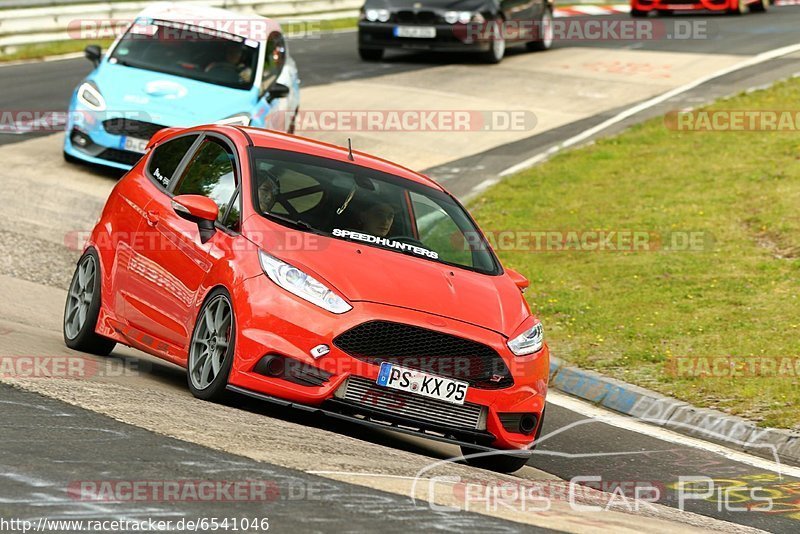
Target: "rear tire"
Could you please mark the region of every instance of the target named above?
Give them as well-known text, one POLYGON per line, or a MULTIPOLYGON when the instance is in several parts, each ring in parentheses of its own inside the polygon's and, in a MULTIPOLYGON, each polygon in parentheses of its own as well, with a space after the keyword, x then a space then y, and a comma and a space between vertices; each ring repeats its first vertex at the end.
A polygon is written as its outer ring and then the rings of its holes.
POLYGON ((517 471, 526 465, 530 458, 526 457, 511 456, 498 451, 494 454, 474 457, 468 457, 469 455, 478 454, 484 451, 475 450, 465 446, 461 446, 461 450, 467 464, 474 467, 485 469, 502 473, 512 473, 517 471))
POLYGON ((97 334, 95 330, 100 309, 102 280, 99 258, 95 250, 89 248, 78 261, 74 275, 70 284, 65 306, 64 318, 62 324, 63 336, 66 346, 72 349, 97 355, 106 356, 115 348, 116 342, 97 334))
POLYGON ((216 288, 209 294, 199 312, 190 342, 187 366, 187 380, 190 391, 197 398, 209 401, 222 401, 226 395, 226 389, 235 350, 236 324, 230 294, 223 288, 216 288))
POLYGON ((380 61, 383 57, 384 53, 384 49, 379 49, 359 48, 359 54, 360 58, 364 61, 380 61))
POLYGON ((534 41, 528 42, 526 44, 526 48, 530 51, 548 51, 552 46, 554 38, 553 19, 551 7, 546 7, 541 19, 540 20, 540 26, 541 38, 534 41))
POLYGON ((631 17, 634 18, 644 18, 648 16, 648 11, 633 9, 630 12, 631 17))

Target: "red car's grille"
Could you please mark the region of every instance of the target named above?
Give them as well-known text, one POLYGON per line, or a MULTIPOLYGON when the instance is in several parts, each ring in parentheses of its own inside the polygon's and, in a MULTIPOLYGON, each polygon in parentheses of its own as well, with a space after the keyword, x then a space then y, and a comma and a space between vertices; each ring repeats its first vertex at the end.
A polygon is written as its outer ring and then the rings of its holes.
POLYGON ((390 390, 379 386, 373 381, 357 376, 351 376, 337 392, 336 396, 349 403, 374 411, 397 415, 416 420, 426 423, 470 430, 485 430, 485 407, 476 404, 466 403, 459 405, 406 392, 390 390))
POLYGON ((513 386, 513 378, 504 361, 494 349, 481 343, 444 333, 410 325, 385 321, 370 321, 357 326, 334 338, 334 345, 357 359, 378 365, 382 362, 396 363, 401 366, 425 371, 437 375, 466 381, 473 387, 484 389, 499 389, 513 386))

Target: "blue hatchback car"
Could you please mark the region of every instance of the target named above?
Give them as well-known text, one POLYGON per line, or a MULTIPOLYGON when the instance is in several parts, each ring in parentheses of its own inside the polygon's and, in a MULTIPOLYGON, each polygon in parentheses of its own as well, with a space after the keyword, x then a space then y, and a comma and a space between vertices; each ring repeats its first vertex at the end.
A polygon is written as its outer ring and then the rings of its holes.
POLYGON ((129 170, 142 155, 151 136, 161 128, 216 123, 246 125, 293 132, 295 116, 299 107, 299 82, 296 65, 289 55, 280 27, 276 22, 260 16, 237 13, 215 8, 161 3, 140 12, 104 56, 98 46, 87 46, 86 55, 96 67, 77 87, 71 99, 64 145, 64 158, 72 163, 81 161, 129 170))

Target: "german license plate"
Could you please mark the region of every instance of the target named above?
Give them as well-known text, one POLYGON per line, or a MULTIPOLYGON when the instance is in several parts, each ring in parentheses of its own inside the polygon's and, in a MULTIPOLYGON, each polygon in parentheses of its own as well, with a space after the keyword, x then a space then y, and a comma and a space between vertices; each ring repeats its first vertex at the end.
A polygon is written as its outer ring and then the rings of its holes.
POLYGON ((436 38, 436 27, 416 26, 397 26, 395 29, 395 36, 405 38, 436 38))
POLYGON ((401 367, 391 363, 383 362, 380 367, 379 375, 376 383, 381 386, 389 388, 412 393, 460 405, 464 403, 468 389, 468 383, 461 381, 433 375, 420 371, 401 367))
POLYGON ((144 153, 148 144, 148 140, 131 137, 123 137, 123 146, 124 150, 140 153, 144 153))

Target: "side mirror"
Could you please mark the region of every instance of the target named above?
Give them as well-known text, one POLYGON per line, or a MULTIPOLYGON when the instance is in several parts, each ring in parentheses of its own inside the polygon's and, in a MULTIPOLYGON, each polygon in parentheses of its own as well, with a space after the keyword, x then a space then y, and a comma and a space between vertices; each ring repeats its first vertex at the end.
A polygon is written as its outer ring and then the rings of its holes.
POLYGON ((102 51, 100 45, 87 45, 84 51, 85 57, 92 62, 95 67, 99 65, 102 55, 102 51))
POLYGON ((219 209, 216 203, 209 198, 201 195, 187 195, 176 196, 171 200, 172 207, 176 214, 181 217, 197 224, 200 232, 201 243, 206 243, 216 233, 215 222, 219 214, 219 209))
POLYGON ((283 84, 275 82, 270 87, 267 92, 267 97, 268 101, 280 98, 284 98, 288 96, 290 92, 290 88, 283 84))
POLYGON ((518 272, 508 268, 506 268, 505 271, 520 290, 523 294, 530 284, 529 280, 519 273, 518 272))

